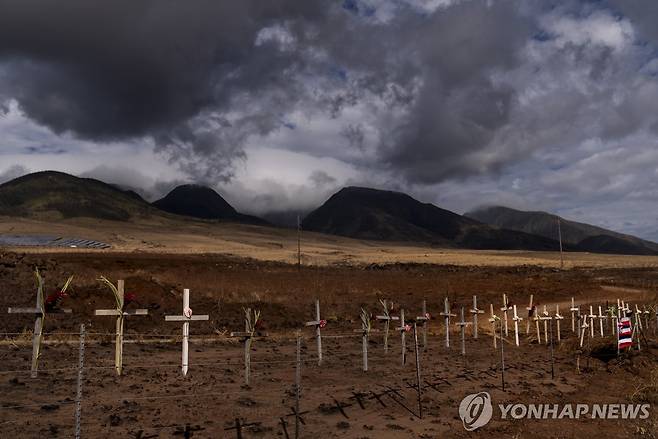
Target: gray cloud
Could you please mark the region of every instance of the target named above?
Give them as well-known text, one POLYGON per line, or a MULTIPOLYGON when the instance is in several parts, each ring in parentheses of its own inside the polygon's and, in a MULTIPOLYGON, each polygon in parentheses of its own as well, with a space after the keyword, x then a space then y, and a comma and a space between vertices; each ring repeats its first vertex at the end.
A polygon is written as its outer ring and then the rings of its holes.
POLYGON ((22 165, 13 165, 8 168, 0 173, 0 184, 4 183, 27 174, 31 172, 28 168, 22 165))
MULTIPOLYGON (((349 181, 411 192, 421 198, 463 211, 483 201, 552 209, 591 219, 613 205, 626 213, 654 200, 658 101, 657 6, 646 1, 560 2, 501 0, 486 1, 354 0, 339 2, 281 0, 228 2, 116 1, 90 8, 81 0, 67 0, 50 4, 32 0, 0 2, 0 114, 14 100, 25 116, 59 135, 91 140, 101 149, 110 141, 152 148, 181 170, 190 182, 206 183, 220 189, 240 207, 251 212, 314 207, 332 189, 349 181), (236 180, 257 149, 280 150, 282 161, 274 163, 287 178, 292 155, 308 157, 310 175, 278 180, 268 175, 248 175, 249 184, 236 180)), ((120 170, 97 168, 88 175, 125 180, 154 194, 168 189, 174 182, 142 180, 120 170)), ((618 228, 653 233, 658 229, 654 221, 627 220, 611 211, 608 217, 618 228)), ((28 153, 43 154, 43 141, 28 153)))

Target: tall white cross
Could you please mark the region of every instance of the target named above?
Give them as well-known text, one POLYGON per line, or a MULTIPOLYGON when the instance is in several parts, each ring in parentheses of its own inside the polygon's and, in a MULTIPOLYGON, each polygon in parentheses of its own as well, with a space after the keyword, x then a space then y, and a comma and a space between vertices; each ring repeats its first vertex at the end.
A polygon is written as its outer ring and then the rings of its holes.
POLYGON ((494 349, 498 348, 497 347, 496 336, 497 338, 496 331, 496 322, 498 318, 495 314, 493 304, 490 304, 490 316, 488 320, 491 324, 492 328, 493 342, 494 349))
POLYGON ((641 315, 642 313, 639 308, 637 304, 634 305, 635 309, 635 313, 638 317, 637 319, 637 323, 639 327, 640 330, 644 330, 643 325, 641 318, 641 315))
POLYGON ((422 303, 422 316, 416 316, 416 323, 421 325, 423 329, 423 339, 422 343, 423 345, 423 349, 426 350, 427 348, 427 338, 429 322, 431 318, 430 314, 427 311, 427 303, 425 298, 422 303))
POLYGON ((576 333, 575 317, 575 313, 579 311, 579 306, 577 309, 575 306, 574 296, 571 299, 571 306, 570 310, 571 314, 572 332, 576 333))
POLYGON ((190 291, 189 289, 183 289, 183 302, 182 315, 169 315, 165 316, 165 321, 182 321, 183 325, 182 334, 183 332, 182 345, 182 366, 181 368, 183 376, 186 376, 189 368, 189 348, 188 344, 189 338, 189 321, 207 321, 210 317, 207 315, 194 315, 189 305, 190 299, 189 297, 190 291))
POLYGON ((124 310, 124 280, 118 280, 116 288, 110 281, 106 280, 104 282, 110 286, 114 293, 117 307, 114 309, 105 309, 95 310, 95 316, 116 316, 115 347, 115 368, 117 375, 121 375, 122 371, 124 322, 126 316, 133 315, 148 315, 148 309, 142 309, 124 310))
POLYGON ((593 311, 593 306, 590 305, 590 312, 588 316, 590 323, 589 322, 590 328, 590 337, 594 338, 594 328, 595 330, 594 319, 598 317, 597 316, 593 311))
POLYGON ((444 311, 439 314, 444 317, 445 323, 445 343, 446 349, 450 347, 449 333, 450 329, 450 317, 454 317, 457 315, 451 313, 448 298, 446 297, 444 301, 444 311))
MULTIPOLYGON (((32 352, 31 371, 31 378, 37 377, 38 371, 38 362, 40 355, 41 344, 43 337, 43 325, 46 315, 55 314, 68 314, 72 313, 72 309, 64 309, 46 310, 44 302, 44 285, 43 280, 37 268, 35 274, 37 281, 36 304, 35 308, 11 307, 8 308, 8 314, 31 314, 35 316, 35 322, 32 343, 33 348, 32 352)), ((73 277, 71 276, 61 291, 65 291, 70 284, 73 277)))
POLYGON ((551 318, 554 318, 548 313, 546 305, 544 305, 542 314, 539 318, 544 322, 544 340, 545 344, 549 344, 548 335, 548 321, 553 319, 551 318))
POLYGON ((317 298, 315 302, 316 314, 316 319, 305 323, 306 326, 315 326, 316 330, 316 337, 318 356, 318 365, 321 365, 322 361, 322 346, 321 329, 325 327, 328 321, 321 319, 320 307, 320 303, 317 298))
POLYGON ((461 339, 461 353, 464 357, 466 355, 465 336, 465 327, 471 324, 470 322, 466 322, 465 319, 464 308, 462 305, 460 313, 461 318, 460 322, 456 323, 460 327, 461 339))
POLYGON ((535 317, 534 315, 533 320, 535 323, 536 333, 537 339, 537 343, 540 344, 541 344, 541 336, 539 323, 541 319, 540 318, 539 311, 535 312, 535 317))
POLYGON ((482 314, 485 312, 482 310, 478 309, 477 304, 477 296, 473 294, 473 307, 470 311, 470 312, 473 316, 473 337, 474 339, 478 339, 478 314, 482 314))
POLYGON ((534 313, 535 309, 533 306, 533 300, 534 296, 532 293, 530 296, 529 302, 529 306, 527 307, 526 308, 528 312, 528 318, 526 322, 526 334, 530 334, 530 321, 533 316, 534 318, 534 313))
POLYGON ((399 320, 399 317, 389 315, 394 305, 388 303, 387 300, 380 299, 380 304, 382 305, 384 314, 376 316, 376 320, 384 321, 384 331, 383 335, 384 345, 384 352, 387 353, 388 351, 388 336, 390 328, 390 322, 399 320))
POLYGON ((508 334, 508 312, 510 308, 509 307, 508 299, 506 294, 503 294, 503 308, 502 306, 500 310, 504 312, 503 316, 504 324, 505 335, 507 338, 508 334))
POLYGON ((565 318, 560 314, 559 308, 559 304, 556 304, 556 311, 554 317, 556 321, 556 325, 557 341, 560 342, 561 340, 561 335, 560 326, 561 320, 565 318))
POLYGON ((519 317, 517 313, 517 309, 516 305, 513 305, 513 318, 515 329, 515 343, 518 348, 519 344, 519 322, 524 319, 520 317, 519 317))
POLYGON ((407 325, 405 321, 405 314, 404 309, 400 309, 400 327, 395 329, 400 332, 401 336, 401 359, 402 365, 406 365, 406 332, 410 331, 410 326, 407 325))
POLYGON ((600 332, 600 336, 604 338, 604 320, 608 317, 602 313, 602 308, 599 304, 598 309, 598 314, 597 318, 599 319, 600 332))

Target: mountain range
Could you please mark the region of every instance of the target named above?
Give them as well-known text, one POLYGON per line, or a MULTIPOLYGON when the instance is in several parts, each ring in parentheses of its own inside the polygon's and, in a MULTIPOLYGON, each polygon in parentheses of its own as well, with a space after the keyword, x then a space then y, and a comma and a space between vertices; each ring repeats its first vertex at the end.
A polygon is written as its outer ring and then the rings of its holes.
MULTIPOLYGON (((303 230, 367 240, 423 243, 443 247, 478 249, 525 250, 555 251, 559 249, 557 238, 557 216, 543 212, 525 212, 502 207, 491 207, 480 209, 461 215, 428 203, 423 203, 403 193, 360 187, 346 187, 337 192, 303 219, 302 226, 303 230)), ((149 203, 135 192, 93 179, 76 177, 62 172, 44 171, 24 176, 0 185, 0 216, 18 217, 50 221, 80 217, 108 220, 137 222, 150 218, 166 218, 170 220, 183 220, 188 217, 203 221, 224 221, 271 227, 267 221, 257 217, 240 213, 214 190, 200 185, 184 185, 175 188, 162 199, 149 203)), ((603 253, 638 254, 658 254, 658 244, 591 225, 561 219, 563 248, 567 251, 585 251, 603 253)))
POLYGON ((546 212, 536 211, 522 211, 500 206, 490 206, 467 212, 465 216, 493 226, 523 232, 554 239, 558 238, 558 217, 560 221, 560 230, 563 243, 588 252, 647 255, 658 254, 658 244, 629 235, 616 232, 588 224, 568 220, 546 212))

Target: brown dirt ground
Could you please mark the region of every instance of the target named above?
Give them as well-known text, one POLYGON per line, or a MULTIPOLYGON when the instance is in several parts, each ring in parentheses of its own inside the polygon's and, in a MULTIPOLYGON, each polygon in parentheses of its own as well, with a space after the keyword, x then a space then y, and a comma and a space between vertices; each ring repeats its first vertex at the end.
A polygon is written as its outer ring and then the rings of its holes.
MULTIPOLYGON (((256 424, 244 430, 244 438, 284 438, 279 418, 289 414, 293 401, 295 331, 312 316, 315 297, 321 299, 323 316, 330 321, 324 332, 325 363, 319 368, 315 363, 316 348, 310 328, 304 330, 301 410, 305 411, 301 437, 387 438, 500 437, 580 438, 596 434, 600 437, 657 437, 658 387, 633 395, 640 386, 658 378, 658 347, 652 326, 647 330, 648 345, 641 351, 610 360, 600 354, 614 344, 611 337, 590 340, 581 356, 581 374, 576 373, 576 338, 571 334, 568 304, 573 295, 579 303, 601 303, 619 298, 635 303, 657 303, 658 270, 653 267, 620 268, 586 267, 563 270, 532 265, 504 266, 472 266, 413 264, 329 265, 297 268, 283 263, 242 259, 214 254, 176 254, 100 252, 0 253, 0 308, 34 305, 33 266, 42 270, 50 293, 72 273, 76 276, 65 306, 73 309, 73 315, 48 317, 44 326, 49 343, 43 347, 39 378, 29 379, 31 318, 5 314, 0 329, 6 333, 0 351, 0 422, 4 437, 70 437, 73 433, 78 351, 75 333, 83 322, 89 331, 84 386, 83 437, 185 437, 176 430, 190 424, 194 438, 236 438, 235 430, 227 430, 237 417, 256 424), (520 348, 505 343, 506 391, 501 390, 499 351, 494 351, 487 321, 482 319, 480 339, 472 340, 469 329, 465 359, 459 353, 458 328, 452 328, 452 348, 443 347, 443 321, 438 319, 442 299, 448 294, 454 310, 470 306, 473 293, 488 312, 490 302, 500 308, 502 292, 524 310, 530 293, 541 304, 562 304, 564 342, 556 348, 556 378, 551 380, 548 347, 537 344, 533 335, 523 334, 520 348), (494 403, 627 403, 632 400, 653 402, 649 420, 496 420, 474 433, 464 431, 456 409, 464 395, 483 390, 491 392, 494 403), (421 355, 424 419, 417 419, 416 391, 406 385, 415 382, 413 346, 408 342, 408 362, 400 365, 400 335, 391 334, 389 354, 383 352, 381 334, 373 333, 370 344, 370 372, 361 372, 361 344, 356 330, 360 306, 378 313, 378 298, 392 298, 412 316, 419 315, 421 301, 426 298, 430 312, 436 316, 430 323, 428 349, 421 355), (113 370, 112 317, 93 317, 93 309, 112 307, 112 294, 97 281, 100 274, 112 279, 125 278, 127 291, 134 293, 151 314, 128 318, 126 339, 137 341, 125 345, 125 376, 116 377, 113 370), (191 306, 197 314, 209 313, 210 322, 192 322, 191 367, 187 379, 179 377, 180 343, 159 343, 158 338, 179 335, 180 323, 164 322, 164 314, 180 314, 181 288, 191 288, 191 306), (260 309, 270 337, 253 343, 252 387, 243 387, 242 346, 225 336, 232 330, 242 330, 241 308, 249 305, 260 309), (334 400, 350 405, 344 409, 346 417, 333 407, 334 400), (388 388, 399 389, 400 396, 382 394, 388 388), (352 392, 364 393, 362 409, 352 392)), ((295 418, 286 417, 291 438, 295 418)))

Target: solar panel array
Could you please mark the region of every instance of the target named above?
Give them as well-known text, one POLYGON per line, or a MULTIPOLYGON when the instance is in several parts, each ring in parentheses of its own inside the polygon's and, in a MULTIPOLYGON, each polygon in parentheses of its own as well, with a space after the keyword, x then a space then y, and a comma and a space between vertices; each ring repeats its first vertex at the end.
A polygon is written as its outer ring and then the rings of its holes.
POLYGON ((48 247, 104 249, 110 248, 112 245, 98 241, 79 238, 69 238, 41 235, 0 235, 0 246, 27 246, 48 247))

